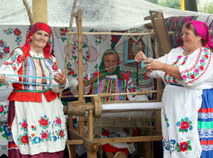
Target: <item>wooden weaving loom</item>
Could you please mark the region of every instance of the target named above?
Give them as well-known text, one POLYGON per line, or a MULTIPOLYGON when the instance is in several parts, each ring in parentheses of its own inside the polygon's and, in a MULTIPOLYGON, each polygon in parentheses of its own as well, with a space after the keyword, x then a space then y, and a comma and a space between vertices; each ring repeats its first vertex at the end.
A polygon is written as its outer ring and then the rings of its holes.
MULTIPOLYGON (((78 61, 79 65, 78 70, 79 83, 79 87, 78 101, 68 103, 67 109, 65 109, 65 113, 67 113, 69 118, 69 127, 68 131, 69 135, 69 140, 67 140, 67 144, 69 145, 72 157, 73 158, 75 157, 75 144, 83 144, 87 151, 87 158, 96 158, 98 149, 99 151, 99 146, 104 143, 134 142, 146 142, 144 147, 146 152, 144 156, 146 158, 152 158, 152 146, 151 141, 161 141, 162 138, 161 133, 160 110, 159 104, 161 100, 162 90, 162 85, 161 80, 158 79, 156 91, 138 92, 133 94, 144 95, 153 93, 157 93, 157 99, 154 103, 156 106, 153 108, 145 107, 147 108, 138 109, 138 108, 130 110, 131 109, 116 110, 113 112, 118 112, 123 111, 128 112, 136 110, 156 110, 156 116, 154 125, 156 130, 152 133, 155 135, 142 136, 130 137, 108 138, 100 139, 95 139, 93 135, 94 124, 94 120, 101 117, 104 112, 112 112, 112 110, 108 110, 104 109, 104 105, 101 100, 101 97, 105 97, 113 95, 127 95, 127 93, 117 94, 106 94, 90 95, 92 98, 92 103, 85 103, 84 97, 88 97, 88 95, 84 95, 83 70, 83 64, 82 39, 82 34, 93 35, 103 34, 112 35, 135 35, 137 34, 131 33, 127 33, 105 32, 82 32, 82 11, 78 9, 77 13, 73 14, 75 16, 77 24, 77 32, 69 32, 69 34, 78 34, 78 47, 79 45, 78 54, 78 61), (79 126, 77 130, 73 126, 73 115, 79 116, 79 126), (85 121, 88 128, 88 135, 85 135, 85 121)), ((169 53, 167 51, 171 49, 171 45, 169 45, 169 38, 165 38, 167 34, 162 13, 150 11, 150 16, 144 19, 151 19, 152 21, 155 32, 157 39, 159 51, 157 52, 160 54, 158 57, 164 52, 169 53)), ((138 33, 137 35, 144 35, 148 35, 147 33, 138 33)), ((116 104, 124 103, 124 101, 121 101, 116 104)), ((141 103, 141 106, 146 104, 148 103, 141 103)), ((153 35, 153 33, 148 34, 153 35)), ((106 103, 109 104, 109 102, 106 103)))

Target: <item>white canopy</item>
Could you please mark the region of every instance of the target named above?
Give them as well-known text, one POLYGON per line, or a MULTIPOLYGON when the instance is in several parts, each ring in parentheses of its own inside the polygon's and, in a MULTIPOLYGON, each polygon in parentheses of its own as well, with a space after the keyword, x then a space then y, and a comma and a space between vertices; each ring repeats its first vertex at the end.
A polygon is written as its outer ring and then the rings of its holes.
MULTIPOLYGON (((197 16, 203 14, 203 16, 208 16, 208 14, 200 13, 201 12, 182 11, 177 9, 169 8, 157 5, 144 0, 77 0, 77 9, 82 9, 83 15, 83 27, 87 27, 106 30, 124 30, 140 26, 148 21, 144 21, 144 17, 149 16, 149 10, 153 10, 162 11, 165 17, 176 16, 197 16)), ((0 0, 0 25, 30 25, 28 15, 22 0, 0 0)), ((51 26, 68 27, 70 19, 73 0, 48 0, 48 24, 51 26)), ((31 8, 32 8, 32 0, 27 0, 31 8)))

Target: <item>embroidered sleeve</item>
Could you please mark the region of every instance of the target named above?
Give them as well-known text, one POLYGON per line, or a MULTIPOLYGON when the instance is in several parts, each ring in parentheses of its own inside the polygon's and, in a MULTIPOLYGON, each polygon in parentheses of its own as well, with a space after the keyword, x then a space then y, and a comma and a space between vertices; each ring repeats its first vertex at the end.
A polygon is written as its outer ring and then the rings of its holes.
POLYGON ((197 85, 206 80, 207 78, 205 77, 209 75, 205 72, 211 67, 209 67, 212 56, 210 50, 206 48, 202 47, 204 48, 201 48, 199 53, 196 59, 191 66, 192 67, 185 67, 184 65, 179 67, 179 70, 184 82, 185 82, 186 85, 191 86, 197 85))
POLYGON ((18 73, 17 73, 19 69, 20 69, 22 65, 23 53, 21 49, 19 48, 18 48, 14 50, 9 57, 3 64, 0 68, 0 73, 5 75, 6 76, 6 80, 14 81, 18 81, 18 73))
POLYGON ((53 74, 59 73, 60 69, 59 71, 58 68, 55 57, 51 56, 52 68, 53 74))
POLYGON ((5 61, 1 68, 2 71, 3 67, 5 69, 10 70, 8 71, 12 72, 10 71, 17 72, 22 65, 23 54, 22 50, 18 48, 19 49, 16 49, 13 51, 8 59, 8 60, 5 61))
MULTIPOLYGON (((52 70, 53 78, 57 73, 61 73, 63 72, 59 69, 58 68, 56 63, 56 59, 52 56, 50 58, 52 59, 50 59, 52 63, 52 70)), ((67 79, 66 78, 66 83, 64 87, 52 87, 52 91, 55 93, 58 93, 62 90, 68 87, 69 85, 69 83, 67 79)), ((53 80, 52 85, 60 85, 54 80, 53 80)))

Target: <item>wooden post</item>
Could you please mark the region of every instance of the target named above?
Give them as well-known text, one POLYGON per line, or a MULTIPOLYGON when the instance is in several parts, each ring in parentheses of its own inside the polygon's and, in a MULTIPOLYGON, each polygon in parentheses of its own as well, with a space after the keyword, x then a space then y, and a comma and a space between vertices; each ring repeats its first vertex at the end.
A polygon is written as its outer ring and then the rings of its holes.
MULTIPOLYGON (((84 92, 83 74, 83 57, 82 40, 82 12, 79 8, 77 15, 77 21, 78 39, 78 69, 79 87, 78 100, 80 101, 84 101, 84 96, 83 98, 84 92)), ((93 140, 93 117, 92 110, 89 110, 89 139, 92 140, 93 140)), ((79 129, 80 135, 84 136, 84 117, 80 116, 79 123, 79 129)), ((97 153, 93 151, 89 151, 88 149, 87 154, 88 154, 87 157, 90 158, 95 158, 97 157, 97 153)))
POLYGON ((47 10, 47 0, 32 0, 32 4, 33 8, 32 6, 33 14, 33 24, 37 22, 41 22, 48 23, 47 10))
MULTIPOLYGON (((84 93, 83 76, 83 57, 82 40, 82 11, 80 10, 78 10, 77 15, 77 19, 76 17, 77 23, 78 39, 78 79, 79 77, 78 83, 79 81, 78 87, 79 91, 78 92, 78 100, 83 102, 84 100, 84 96, 83 98, 84 93)), ((79 121, 79 125, 80 135, 84 135, 84 117, 80 116, 79 121)))
POLYGON ((82 41, 82 11, 80 10, 78 10, 77 22, 78 38, 78 74, 79 82, 78 80, 79 84, 79 94, 78 92, 79 97, 78 99, 79 101, 83 101, 85 99, 83 98, 84 92, 83 77, 83 56, 82 41))
MULTIPOLYGON (((94 128, 93 123, 93 110, 89 110, 89 117, 88 115, 89 119, 89 140, 91 140, 92 142, 93 138, 93 126, 94 128)), ((96 158, 97 156, 97 152, 95 152, 87 151, 87 155, 88 153, 87 157, 90 158, 96 158)))

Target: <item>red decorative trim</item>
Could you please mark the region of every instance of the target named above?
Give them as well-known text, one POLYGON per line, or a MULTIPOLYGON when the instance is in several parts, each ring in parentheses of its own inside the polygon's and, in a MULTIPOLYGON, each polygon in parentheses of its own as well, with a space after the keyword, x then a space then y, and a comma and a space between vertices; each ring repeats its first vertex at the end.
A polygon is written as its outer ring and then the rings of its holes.
POLYGON ((201 145, 213 145, 213 140, 200 140, 201 145))
MULTIPOLYGON (((29 102, 42 102, 42 93, 28 92, 12 92, 9 97, 8 100, 11 101, 29 102)), ((43 93, 47 101, 49 102, 57 98, 58 94, 59 93, 53 93, 52 91, 48 91, 43 93)))
POLYGON ((198 112, 203 113, 213 113, 213 108, 205 108, 207 109, 203 108, 200 108, 198 112))
POLYGON ((196 66, 200 58, 202 51, 201 47, 200 50, 200 51, 198 56, 196 60, 194 65, 190 68, 181 72, 182 73, 180 74, 185 73, 189 71, 192 71, 196 66))
POLYGON ((14 143, 16 142, 11 142, 8 144, 8 148, 18 148, 18 146, 14 143))
MULTIPOLYGON (((186 86, 187 85, 194 82, 195 81, 199 79, 203 76, 203 73, 204 75, 207 70, 210 64, 212 54, 211 53, 210 51, 208 62, 207 60, 207 63, 206 68, 204 70, 198 77, 191 81, 186 82, 186 86)), ((203 51, 201 47, 200 50, 200 51, 195 63, 191 68, 181 72, 180 73, 182 77, 182 74, 193 70, 195 68, 199 61, 201 55, 203 51)))

